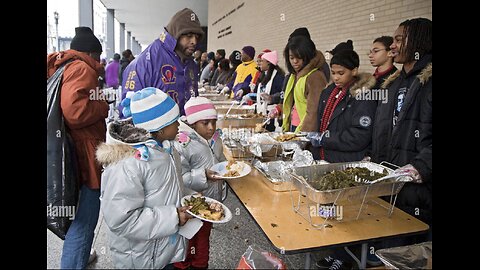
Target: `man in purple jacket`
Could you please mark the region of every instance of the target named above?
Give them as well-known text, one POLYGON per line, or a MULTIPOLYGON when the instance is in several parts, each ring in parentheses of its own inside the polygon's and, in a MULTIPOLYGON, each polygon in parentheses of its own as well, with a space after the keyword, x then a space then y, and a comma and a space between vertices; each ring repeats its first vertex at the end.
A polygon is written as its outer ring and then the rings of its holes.
MULTIPOLYGON (((192 56, 197 44, 204 34, 197 16, 191 9, 185 8, 174 15, 159 37, 152 43, 136 58, 128 65, 123 74, 122 91, 122 103, 128 102, 127 93, 129 90, 135 92, 146 87, 155 87, 163 91, 176 101, 180 108, 181 114, 185 116, 184 105, 192 96, 198 96, 198 68, 193 61, 192 56)), ((123 112, 122 104, 119 109, 121 113, 120 117, 125 118, 129 116, 129 112, 123 112)))

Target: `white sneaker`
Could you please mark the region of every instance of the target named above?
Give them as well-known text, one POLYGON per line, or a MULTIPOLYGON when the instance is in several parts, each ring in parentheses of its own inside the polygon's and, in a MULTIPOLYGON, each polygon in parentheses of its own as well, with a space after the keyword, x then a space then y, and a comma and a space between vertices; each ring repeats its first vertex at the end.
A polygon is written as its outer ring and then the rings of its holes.
POLYGON ((90 252, 90 255, 88 260, 88 264, 92 263, 97 257, 97 255, 95 249, 92 248, 90 252))

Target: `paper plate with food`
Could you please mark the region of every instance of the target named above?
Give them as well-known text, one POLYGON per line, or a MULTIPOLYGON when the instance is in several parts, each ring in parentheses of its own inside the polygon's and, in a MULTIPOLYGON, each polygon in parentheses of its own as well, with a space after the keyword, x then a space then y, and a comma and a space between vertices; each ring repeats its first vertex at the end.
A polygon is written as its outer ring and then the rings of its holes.
POLYGON ((207 197, 201 196, 189 195, 182 198, 181 203, 182 206, 192 206, 191 210, 187 210, 188 213, 197 218, 206 221, 213 223, 225 223, 231 220, 232 214, 230 210, 223 204, 214 199, 207 197))
POLYGON ((212 166, 210 169, 218 173, 218 177, 224 179, 233 179, 242 177, 248 175, 251 171, 251 167, 247 164, 245 162, 239 161, 223 161, 225 162, 218 163, 212 166))

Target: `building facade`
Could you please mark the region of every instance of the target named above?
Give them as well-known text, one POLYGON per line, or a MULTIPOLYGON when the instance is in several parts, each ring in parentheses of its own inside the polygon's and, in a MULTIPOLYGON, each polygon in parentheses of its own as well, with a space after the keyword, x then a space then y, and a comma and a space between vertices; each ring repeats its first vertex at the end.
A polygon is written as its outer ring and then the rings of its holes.
POLYGON ((219 48, 224 48, 229 55, 233 50, 239 50, 246 45, 252 45, 256 50, 256 54, 266 48, 279 51, 279 65, 285 69, 285 61, 283 57, 283 52, 289 36, 296 28, 307 27, 318 50, 324 51, 333 49, 338 43, 351 39, 354 44, 355 51, 359 54, 361 62, 360 70, 367 72, 373 72, 374 68, 370 65, 367 54, 374 39, 383 35, 392 35, 400 23, 404 20, 419 17, 432 18, 432 0, 405 0, 401 1, 391 0, 362 0, 358 1, 352 0, 323 1, 317 0, 264 0, 260 1, 250 0, 209 0, 208 19, 208 51, 214 51, 219 48))

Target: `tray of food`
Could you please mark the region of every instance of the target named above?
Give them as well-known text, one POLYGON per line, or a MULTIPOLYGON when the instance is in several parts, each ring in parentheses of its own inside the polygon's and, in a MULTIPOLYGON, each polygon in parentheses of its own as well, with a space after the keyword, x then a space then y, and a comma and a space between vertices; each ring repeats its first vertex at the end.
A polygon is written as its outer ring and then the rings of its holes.
POLYGON ((193 216, 202 220, 214 223, 225 223, 231 220, 232 214, 230 210, 223 204, 214 199, 208 197, 200 196, 189 195, 182 198, 181 203, 182 206, 192 206, 192 209, 186 211, 193 216))
POLYGON ((305 149, 306 145, 310 142, 309 141, 306 137, 306 133, 301 132, 297 133, 289 132, 272 132, 268 134, 273 138, 273 139, 281 144, 285 150, 291 150, 295 149, 293 145, 298 145, 301 149, 305 149))
POLYGON ((259 161, 254 163, 254 167, 258 169, 265 177, 262 177, 262 179, 266 185, 270 187, 273 191, 281 192, 293 190, 296 190, 295 186, 292 182, 289 175, 285 172, 292 168, 292 161, 281 161, 259 162, 259 161))
POLYGON ((334 163, 319 165, 315 165, 299 167, 295 167, 290 174, 293 183, 302 195, 306 196, 312 201, 321 204, 327 204, 331 203, 340 204, 347 202, 357 202, 361 203, 363 199, 384 196, 396 195, 401 189, 404 183, 395 178, 372 184, 367 184, 363 182, 375 180, 388 174, 393 173, 393 170, 382 165, 366 161, 359 161, 357 162, 334 163))
POLYGON ((222 128, 255 128, 263 123, 265 119, 264 116, 256 114, 251 113, 245 114, 233 114, 232 111, 227 116, 223 115, 219 115, 217 121, 217 127, 222 128))

